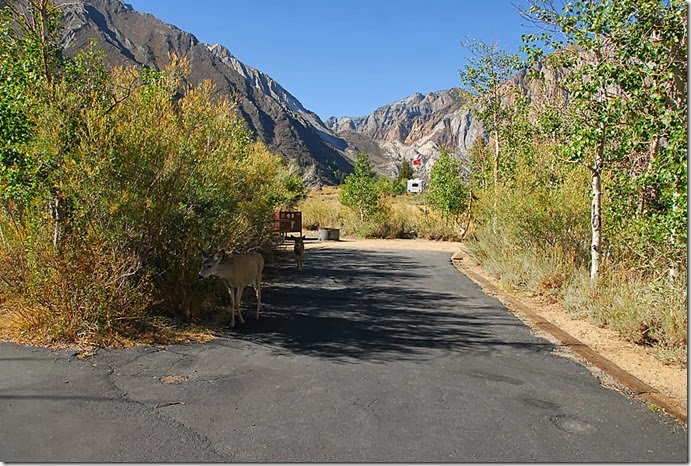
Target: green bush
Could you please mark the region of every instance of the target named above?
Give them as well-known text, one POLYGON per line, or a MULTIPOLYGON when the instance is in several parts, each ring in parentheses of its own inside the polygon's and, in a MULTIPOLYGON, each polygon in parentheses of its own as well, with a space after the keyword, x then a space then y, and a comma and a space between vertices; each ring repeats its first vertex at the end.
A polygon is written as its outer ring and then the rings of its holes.
POLYGON ((452 158, 446 149, 442 148, 440 157, 435 162, 431 169, 429 186, 425 195, 428 202, 431 207, 440 213, 447 222, 452 219, 456 219, 467 209, 468 199, 468 187, 462 178, 462 168, 460 160, 452 158))
MULTIPOLYGON (((188 73, 187 64, 173 57, 171 65, 161 72, 126 67, 103 73, 98 52, 87 50, 70 63, 62 76, 57 74, 27 111, 33 136, 23 147, 28 160, 34 161, 41 184, 34 186, 30 197, 9 197, 0 209, 4 241, 0 245, 1 295, 12 295, 12 309, 7 302, 0 302, 5 311, 18 310, 13 316, 17 326, 45 341, 102 341, 133 332, 137 324, 144 328, 151 312, 164 313, 186 323, 200 318, 215 285, 213 281, 198 281, 199 248, 241 251, 270 248, 270 212, 294 202, 305 192, 299 178, 291 173, 283 159, 272 154, 245 129, 229 99, 217 98, 210 83, 184 88, 181 78, 188 73)), ((14 182, 6 170, 0 182, 4 187, 14 182)))
POLYGON ((354 166, 354 171, 346 177, 345 181, 339 193, 339 202, 343 205, 357 211, 362 221, 375 215, 380 209, 380 200, 382 196, 381 189, 381 184, 378 184, 376 176, 370 164, 368 154, 358 152, 354 166))
MULTIPOLYGON (((499 202, 494 202, 492 186, 477 192, 478 199, 474 206, 474 214, 477 220, 476 230, 467 243, 469 252, 507 289, 529 290, 561 303, 572 317, 588 319, 599 325, 611 328, 631 342, 656 347, 661 358, 685 366, 687 317, 684 281, 655 280, 640 271, 630 269, 626 263, 609 258, 599 280, 591 280, 588 269, 589 261, 590 215, 588 192, 589 172, 578 165, 564 166, 552 172, 539 171, 529 165, 520 164, 514 167, 511 179, 497 190, 499 202)), ((539 164, 549 166, 547 153, 538 151, 533 154, 539 164)))

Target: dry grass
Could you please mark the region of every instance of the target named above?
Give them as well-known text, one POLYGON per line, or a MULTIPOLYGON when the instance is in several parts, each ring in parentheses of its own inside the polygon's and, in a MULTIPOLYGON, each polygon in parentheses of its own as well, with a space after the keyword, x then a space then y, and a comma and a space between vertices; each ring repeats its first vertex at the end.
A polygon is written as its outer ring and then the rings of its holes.
POLYGON ((622 270, 605 270, 596 284, 591 280, 587 269, 576 266, 570 258, 557 249, 548 250, 546 254, 538 254, 529 250, 515 248, 486 231, 481 237, 467 243, 469 253, 508 291, 518 290, 540 295, 549 302, 559 302, 572 318, 588 320, 600 326, 616 330, 626 341, 653 348, 658 358, 665 362, 685 367, 687 363, 687 309, 685 280, 673 283, 636 276, 633 272, 622 270))
POLYGON ((460 236, 460 226, 452 222, 446 222, 426 205, 422 196, 411 194, 389 197, 382 201, 380 213, 370 218, 361 219, 355 211, 341 205, 338 200, 338 187, 324 187, 320 190, 313 190, 297 208, 302 211, 303 229, 316 230, 320 228, 340 228, 343 235, 366 238, 378 238, 393 239, 416 238, 457 241, 460 236))
POLYGON ((175 324, 172 320, 161 317, 154 317, 147 320, 145 324, 129 334, 117 334, 105 335, 97 339, 91 338, 77 338, 72 341, 58 340, 48 331, 38 332, 28 331, 22 314, 6 309, 0 312, 0 340, 25 345, 39 346, 56 348, 67 347, 130 347, 140 345, 164 345, 186 343, 201 343, 213 340, 222 333, 222 326, 213 322, 205 324, 175 324))
POLYGON ((615 330, 626 339, 636 344, 653 347, 663 361, 685 367, 687 363, 687 308, 685 287, 681 282, 653 281, 639 277, 624 271, 617 271, 604 274, 595 286, 592 282, 585 270, 575 274, 562 291, 562 302, 565 309, 574 317, 588 319, 601 326, 615 330))

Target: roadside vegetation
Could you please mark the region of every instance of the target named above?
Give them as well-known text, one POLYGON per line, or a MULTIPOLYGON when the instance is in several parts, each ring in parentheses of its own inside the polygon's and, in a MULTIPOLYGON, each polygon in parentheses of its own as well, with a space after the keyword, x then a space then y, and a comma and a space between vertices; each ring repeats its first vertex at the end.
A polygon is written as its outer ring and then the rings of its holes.
POLYGON ((403 239, 420 238, 438 240, 457 241, 461 239, 463 225, 467 226, 467 196, 463 195, 465 187, 462 182, 461 162, 452 157, 444 150, 432 171, 428 194, 406 193, 405 181, 414 173, 409 165, 403 164, 402 176, 392 179, 376 175, 371 166, 367 154, 361 153, 356 156, 354 172, 348 176, 340 187, 324 187, 317 191, 310 192, 298 207, 302 212, 304 228, 314 230, 321 228, 339 228, 346 235, 366 238, 403 239))
MULTIPOLYGON (((300 201, 304 229, 340 228, 344 234, 369 238, 416 238, 465 241, 471 254, 508 289, 532 291, 562 305, 575 318, 585 318, 615 330, 632 342, 654 347, 663 360, 686 366, 687 354, 687 10, 684 1, 628 0, 613 2, 574 2, 561 12, 549 1, 533 0, 524 18, 546 27, 543 36, 524 36, 527 64, 491 44, 471 40, 463 44, 471 55, 460 75, 465 90, 477 96, 476 113, 487 129, 487 137, 478 139, 468 160, 460 160, 444 148, 432 168, 424 194, 406 193, 405 182, 415 173, 406 161, 395 179, 375 176, 366 154, 357 154, 354 170, 339 187, 325 187, 300 201), (529 101, 524 90, 504 81, 521 67, 531 69, 526 82, 533 91, 529 101)), ((269 217, 274 210, 295 205, 306 194, 301 179, 288 164, 252 138, 237 116, 232 101, 217 96, 212 84, 187 85, 188 63, 173 56, 167 69, 107 68, 102 53, 92 46, 71 59, 62 56, 59 41, 60 10, 49 0, 29 0, 30 9, 20 12, 5 1, 0 16, 0 337, 38 344, 74 343, 104 345, 206 338, 209 329, 196 326, 227 294, 217 283, 197 280, 199 248, 272 253, 269 217)))
MULTIPOLYGON (((474 213, 479 224, 468 246, 482 263, 509 287, 539 291, 561 302, 572 316, 586 318, 613 329, 634 343, 654 346, 662 358, 685 366, 687 358, 687 59, 687 6, 682 1, 629 0, 603 3, 576 2, 563 11, 554 9, 551 2, 534 1, 525 16, 550 31, 539 37, 524 37, 531 64, 540 59, 549 69, 562 71, 562 78, 552 83, 553 94, 536 102, 525 102, 519 93, 495 124, 501 143, 497 195, 479 170, 471 172, 480 175, 471 181, 479 198, 474 213)), ((476 146, 473 163, 486 166, 490 163, 481 146, 476 146)), ((535 85, 547 85, 545 72, 534 74, 535 85)))
POLYGON ((61 11, 48 0, 32 0, 26 14, 4 5, 0 25, 0 263, 0 333, 16 341, 44 344, 76 343, 112 345, 135 341, 163 342, 177 339, 204 338, 205 331, 190 326, 204 317, 203 309, 211 309, 224 293, 214 282, 197 280, 200 249, 224 248, 239 251, 270 250, 270 226, 266 221, 274 210, 295 201, 303 192, 302 182, 278 156, 272 154, 243 127, 230 100, 217 97, 211 84, 186 85, 184 79, 189 70, 186 62, 175 57, 163 72, 142 68, 106 68, 102 53, 91 46, 70 60, 62 56, 58 38, 61 11))
POLYGON ((357 156, 361 169, 346 179, 340 195, 341 206, 311 196, 300 206, 313 226, 340 226, 346 233, 365 237, 459 239, 465 234, 470 253, 508 289, 532 291, 562 305, 575 318, 584 318, 613 329, 631 342, 654 347, 663 360, 685 366, 687 357, 687 7, 683 1, 627 0, 616 2, 572 2, 563 10, 555 9, 553 2, 534 0, 524 13, 526 19, 544 27, 544 35, 524 37, 527 64, 493 45, 471 40, 463 44, 470 53, 468 64, 460 73, 465 90, 477 95, 480 108, 476 112, 487 128, 488 138, 478 140, 467 163, 449 158, 445 150, 434 166, 424 195, 396 195, 387 187, 405 180, 376 179, 366 165, 367 155, 357 156), (524 90, 504 81, 521 67, 529 67, 526 86, 534 90, 529 101, 524 90))

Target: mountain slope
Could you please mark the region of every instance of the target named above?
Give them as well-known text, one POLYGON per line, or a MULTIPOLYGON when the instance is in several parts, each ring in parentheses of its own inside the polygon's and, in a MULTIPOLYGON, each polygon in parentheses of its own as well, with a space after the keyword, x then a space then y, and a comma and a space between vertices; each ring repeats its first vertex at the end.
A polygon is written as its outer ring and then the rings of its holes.
MULTIPOLYGON (((457 157, 467 159, 471 148, 480 137, 487 143, 488 137, 483 124, 474 117, 475 98, 459 89, 450 89, 424 95, 417 93, 406 98, 380 108, 368 116, 331 118, 327 119, 326 126, 347 141, 351 152, 361 150, 368 153, 377 171, 388 176, 397 176, 403 159, 410 161, 418 154, 423 155, 423 165, 417 171, 417 175, 427 179, 432 165, 439 155, 442 146, 457 157)), ((540 63, 533 68, 543 76, 541 80, 529 79, 528 70, 523 68, 501 86, 505 89, 514 88, 519 90, 531 104, 539 106, 545 101, 561 100, 565 102, 569 99, 557 83, 563 78, 563 70, 550 68, 540 63)), ((514 92, 506 92, 506 99, 512 103, 515 99, 514 92)))
POLYGON ((396 176, 404 159, 410 161, 417 154, 423 155, 423 165, 418 174, 426 177, 432 165, 439 155, 442 146, 458 157, 467 158, 471 147, 479 137, 483 138, 487 137, 482 125, 473 116, 470 98, 457 89, 450 89, 424 95, 417 93, 394 103, 381 107, 368 116, 354 118, 348 117, 330 118, 325 122, 327 127, 349 142, 353 151, 360 148, 369 154, 372 161, 378 171, 389 176, 396 176))
POLYGON ((191 65, 190 83, 196 84, 207 78, 213 81, 221 93, 234 96, 238 104, 238 112, 253 132, 273 151, 293 160, 312 173, 308 182, 318 185, 336 183, 341 173, 352 172, 352 164, 344 151, 348 143, 333 134, 315 114, 307 110, 291 95, 269 76, 240 62, 225 48, 219 45, 210 46, 201 42, 193 35, 163 22, 151 15, 138 12, 121 0, 63 0, 65 8, 64 23, 66 28, 64 38, 67 56, 74 55, 92 39, 104 50, 111 65, 143 65, 162 70, 169 62, 169 52, 187 58, 191 65))

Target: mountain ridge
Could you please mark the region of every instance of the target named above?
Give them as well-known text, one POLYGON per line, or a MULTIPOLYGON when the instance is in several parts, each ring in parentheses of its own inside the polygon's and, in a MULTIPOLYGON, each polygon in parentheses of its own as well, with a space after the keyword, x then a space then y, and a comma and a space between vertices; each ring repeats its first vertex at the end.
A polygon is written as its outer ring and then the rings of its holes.
POLYGON ((352 172, 352 162, 345 151, 347 143, 329 130, 316 114, 305 109, 302 104, 269 76, 235 59, 227 48, 217 45, 204 44, 193 35, 146 13, 139 12, 121 0, 59 0, 64 7, 63 22, 65 26, 63 42, 67 56, 73 56, 92 39, 103 49, 110 65, 141 65, 160 70, 169 63, 169 52, 188 59, 192 65, 189 80, 193 85, 209 78, 221 93, 235 96, 239 115, 246 123, 248 128, 272 150, 303 167, 308 185, 335 184, 346 173, 352 172))
POLYGON ((357 152, 368 152, 376 172, 391 177, 397 176, 403 160, 410 161, 419 154, 423 156, 423 163, 417 173, 425 178, 443 146, 456 157, 468 158, 470 149, 478 138, 488 138, 483 126, 474 117, 471 96, 456 88, 424 94, 417 92, 360 117, 331 117, 324 121, 315 113, 305 108, 299 100, 268 75, 240 61, 223 45, 202 43, 193 35, 161 20, 150 14, 137 11, 122 0, 57 0, 65 6, 64 22, 66 27, 64 39, 67 55, 72 56, 92 39, 103 49, 111 65, 138 65, 161 69, 168 64, 170 52, 189 60, 191 65, 189 80, 194 85, 208 78, 214 83, 220 93, 234 97, 239 115, 257 138, 262 140, 270 150, 296 162, 303 170, 308 187, 317 187, 323 184, 338 184, 351 170, 357 152))
POLYGON ((375 168, 388 176, 396 176, 404 160, 410 161, 418 154, 423 155, 423 163, 417 174, 424 178, 428 176, 431 167, 440 154, 442 146, 455 156, 468 159, 470 149, 478 137, 486 139, 487 135, 481 123, 474 118, 472 108, 472 97, 458 88, 453 89, 436 91, 428 94, 414 93, 402 99, 381 107, 369 115, 358 117, 330 117, 325 123, 327 127, 355 146, 369 146, 375 168))

